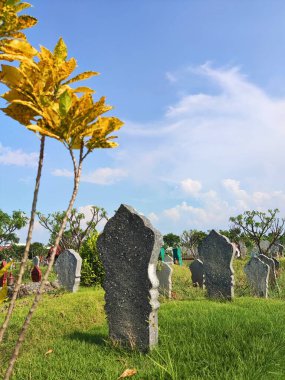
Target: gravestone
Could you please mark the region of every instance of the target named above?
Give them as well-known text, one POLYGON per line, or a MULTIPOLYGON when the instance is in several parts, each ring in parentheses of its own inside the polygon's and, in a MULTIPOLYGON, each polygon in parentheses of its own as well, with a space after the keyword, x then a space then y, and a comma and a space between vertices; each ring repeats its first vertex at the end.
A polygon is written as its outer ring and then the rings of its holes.
POLYGON ((217 298, 221 299, 232 300, 234 296, 234 280, 233 275, 234 273, 232 265, 234 257, 234 249, 228 238, 227 238, 213 230, 212 230, 208 236, 203 240, 199 248, 199 254, 204 266, 205 284, 207 291, 207 296, 210 298, 217 298))
POLYGON ((271 288, 273 288, 277 287, 276 275, 275 268, 275 264, 274 260, 265 255, 261 254, 258 257, 261 261, 268 265, 270 269, 269 272, 269 277, 268 282, 271 288))
POLYGON ((276 258, 272 258, 274 262, 275 266, 275 271, 279 271, 280 267, 280 263, 276 258))
POLYGON ((156 274, 159 281, 159 292, 163 295, 168 298, 171 298, 172 284, 172 273, 173 271, 172 266, 165 262, 160 262, 157 269, 156 274))
POLYGON ((238 243, 240 251, 241 257, 244 258, 246 257, 247 253, 247 248, 244 242, 243 241, 239 241, 238 243))
POLYGON ((109 335, 112 341, 145 352, 158 343, 158 318, 157 313, 159 306, 158 298, 159 294, 158 290, 159 282, 156 273, 157 262, 162 244, 162 236, 157 230, 153 228, 149 220, 140 214, 130 206, 121 205, 115 215, 106 223, 103 233, 99 236, 97 245, 106 273, 103 286, 105 290, 105 307, 109 328, 109 335))
POLYGON ((270 268, 267 264, 262 261, 257 257, 252 257, 249 261, 244 268, 244 272, 245 272, 252 291, 254 295, 261 297, 268 298, 268 283, 270 268))
POLYGON ((82 260, 79 254, 73 250, 69 249, 61 253, 60 254, 55 264, 55 269, 58 276, 58 280, 61 285, 66 289, 71 292, 75 292, 78 290, 80 282, 82 260))
POLYGON ((170 255, 166 254, 164 258, 164 262, 168 264, 174 264, 173 259, 170 255))
POLYGON ((268 249, 270 245, 270 242, 267 240, 262 240, 260 243, 260 247, 262 252, 265 253, 266 253, 266 252, 268 249))
POLYGON ((182 256, 181 248, 180 247, 176 247, 174 248, 173 249, 173 259, 175 264, 177 264, 177 263, 181 266, 183 265, 182 256))
POLYGON ((203 289, 204 287, 204 275, 203 262, 199 259, 195 259, 189 266, 190 272, 191 270, 192 280, 193 286, 198 286, 203 289))

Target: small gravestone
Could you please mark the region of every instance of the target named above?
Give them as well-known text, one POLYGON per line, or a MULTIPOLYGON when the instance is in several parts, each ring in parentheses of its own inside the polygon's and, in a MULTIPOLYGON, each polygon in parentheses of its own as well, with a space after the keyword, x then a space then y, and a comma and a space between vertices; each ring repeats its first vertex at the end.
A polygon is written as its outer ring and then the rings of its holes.
POLYGON ((33 282, 40 282, 42 277, 42 273, 39 267, 39 263, 40 261, 38 256, 36 256, 33 258, 33 262, 34 266, 31 272, 31 278, 33 282))
POLYGON ((159 281, 159 292, 163 295, 168 298, 171 298, 172 284, 172 273, 173 271, 172 266, 165 262, 160 262, 158 266, 156 274, 159 281))
POLYGON ((238 244, 240 252, 242 258, 245 258, 247 254, 247 248, 244 242, 243 241, 239 241, 238 244))
POLYGON ((234 298, 234 280, 233 275, 234 273, 232 265, 234 257, 234 249, 228 238, 227 238, 213 230, 212 230, 208 236, 203 240, 199 248, 199 254, 204 266, 205 284, 207 291, 207 296, 210 298, 216 298, 230 300, 234 298))
POLYGON ((267 264, 262 261, 257 257, 252 257, 249 261, 244 268, 244 271, 246 275, 252 291, 255 296, 261 297, 268 298, 268 283, 270 268, 267 264))
POLYGON ((159 281, 156 275, 156 268, 161 246, 163 242, 161 234, 153 228, 149 220, 127 205, 121 205, 115 215, 106 223, 103 233, 99 236, 97 245, 100 256, 103 262, 106 273, 103 286, 105 290, 105 307, 109 328, 109 335, 112 341, 145 352, 158 343, 158 319, 157 312, 159 307, 158 296, 159 281))
POLYGON ((272 258, 274 262, 275 266, 275 271, 279 271, 280 267, 280 263, 276 258, 272 258))
POLYGON ((60 254, 55 264, 55 269, 57 273, 59 283, 66 289, 71 292, 75 292, 78 290, 80 282, 81 270, 82 260, 79 254, 73 250, 69 249, 61 253, 60 254))
POLYGON ((199 286, 200 288, 204 288, 204 275, 203 262, 199 259, 195 259, 189 266, 190 272, 191 270, 192 280, 193 286, 199 286))
POLYGON ((268 265, 270 269, 269 272, 269 277, 268 281, 271 288, 273 288, 277 287, 276 275, 275 268, 275 264, 274 260, 265 255, 261 254, 258 257, 261 261, 268 265))
POLYGON ((170 255, 166 254, 164 258, 164 262, 168 264, 174 264, 173 259, 170 255))
POLYGON ((267 240, 263 240, 260 242, 260 246, 262 253, 266 253, 270 245, 270 242, 267 240))

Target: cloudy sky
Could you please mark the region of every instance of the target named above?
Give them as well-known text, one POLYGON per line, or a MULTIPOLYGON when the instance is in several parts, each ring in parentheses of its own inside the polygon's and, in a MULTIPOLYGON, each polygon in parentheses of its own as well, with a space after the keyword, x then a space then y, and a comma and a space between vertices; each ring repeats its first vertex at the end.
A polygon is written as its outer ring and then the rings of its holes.
MULTIPOLYGON (((265 210, 278 207, 285 216, 285 181, 284 170, 285 150, 285 2, 281 0, 253 0, 249 1, 231 0, 107 0, 103 1, 85 0, 38 1, 32 0, 34 7, 28 12, 39 19, 39 24, 27 33, 30 41, 35 47, 42 45, 52 49, 59 37, 63 37, 69 49, 69 56, 77 58, 79 71, 92 70, 102 73, 85 83, 96 90, 95 98, 106 94, 108 103, 114 106, 112 113, 126 123, 119 133, 117 149, 96 151, 86 160, 76 207, 87 213, 89 205, 104 207, 111 216, 121 203, 129 204, 148 217, 163 234, 170 232, 179 234, 186 229, 228 228, 228 218, 249 209, 265 210)), ((0 162, 1 184, 0 189, 1 209, 8 212, 19 209, 30 212, 39 145, 39 138, 0 113, 0 162)), ((65 149, 58 142, 48 141, 38 206, 39 212, 48 213, 65 209, 72 189, 71 162, 65 149)), ((33 240, 47 242, 48 235, 37 224, 33 240)), ((23 242, 25 235, 23 231, 20 236, 23 242)))

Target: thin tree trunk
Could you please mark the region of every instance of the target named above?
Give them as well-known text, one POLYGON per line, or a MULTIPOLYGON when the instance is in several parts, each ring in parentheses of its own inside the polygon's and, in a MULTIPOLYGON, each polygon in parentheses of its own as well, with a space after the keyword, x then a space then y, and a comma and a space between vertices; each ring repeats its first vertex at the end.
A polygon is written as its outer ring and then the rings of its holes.
POLYGON ((41 139, 39 159, 38 164, 38 168, 35 185, 31 214, 28 232, 26 240, 26 244, 24 254, 22 259, 18 276, 16 284, 14 288, 12 298, 4 321, 2 326, 0 330, 0 343, 2 342, 5 332, 9 324, 12 314, 14 308, 16 303, 16 299, 22 282, 23 275, 25 270, 31 243, 36 211, 37 202, 39 189, 44 156, 45 136, 42 136, 41 139))
POLYGON ((22 344, 25 338, 25 334, 28 327, 31 321, 33 315, 36 309, 41 298, 42 292, 46 283, 54 262, 56 252, 67 222, 69 214, 71 211, 77 195, 78 191, 82 167, 82 162, 84 158, 82 156, 83 150, 83 146, 80 151, 80 156, 79 160, 78 169, 76 166, 76 162, 73 154, 70 148, 70 153, 73 161, 74 169, 74 184, 72 196, 69 203, 66 213, 57 236, 47 270, 41 282, 37 293, 35 297, 32 305, 25 320, 20 333, 13 353, 10 360, 8 369, 5 374, 4 380, 9 380, 13 370, 14 365, 17 359, 22 344))

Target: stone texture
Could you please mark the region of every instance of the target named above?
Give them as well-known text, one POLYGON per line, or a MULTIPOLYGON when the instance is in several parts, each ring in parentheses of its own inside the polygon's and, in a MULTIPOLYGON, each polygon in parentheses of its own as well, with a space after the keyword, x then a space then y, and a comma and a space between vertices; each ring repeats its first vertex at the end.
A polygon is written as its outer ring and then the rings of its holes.
POLYGON ((267 253, 266 252, 268 249, 270 245, 270 242, 267 240, 262 240, 260 243, 260 247, 263 253, 267 253))
POLYGON ((280 267, 280 263, 276 258, 272 258, 274 262, 275 266, 275 271, 279 271, 280 267))
POLYGON ((246 257, 247 253, 247 248, 244 242, 243 241, 239 241, 238 243, 240 251, 241 257, 244 258, 246 257))
POLYGON ((158 343, 158 318, 157 313, 159 306, 158 298, 159 294, 158 290, 159 282, 156 273, 157 262, 163 241, 160 233, 154 229, 148 219, 140 215, 131 206, 121 205, 115 215, 106 223, 103 233, 98 237, 97 247, 106 271, 104 284, 106 305, 105 306, 109 328, 109 335, 112 341, 145 352, 158 343))
POLYGON ((66 250, 60 254, 55 264, 55 269, 58 276, 58 280, 62 286, 66 289, 71 292, 75 292, 78 290, 80 282, 81 270, 82 260, 79 254, 71 249, 70 250, 66 250))
POLYGON ((204 273, 203 262, 199 259, 195 259, 189 266, 190 272, 191 270, 192 280, 193 286, 199 286, 200 288, 204 288, 204 273))
POLYGON ((268 265, 270 269, 269 272, 269 277, 268 282, 271 288, 273 288, 277 287, 276 275, 275 268, 275 263, 273 259, 268 257, 268 256, 261 254, 258 257, 261 261, 268 265))
POLYGON ((164 258, 164 262, 168 264, 174 264, 173 259, 170 255, 166 254, 165 254, 164 258))
POLYGON ((199 248, 199 254, 204 266, 205 284, 207 291, 207 296, 210 298, 216 298, 230 300, 234 298, 234 280, 233 275, 234 273, 232 265, 234 256, 234 248, 227 238, 212 230, 208 236, 203 240, 199 248))
POLYGON ((159 262, 159 264, 157 268, 156 274, 159 281, 159 292, 163 295, 168 298, 171 298, 172 284, 172 273, 173 271, 172 266, 165 262, 159 262))
POLYGON ((35 256, 32 261, 33 261, 33 265, 35 266, 39 266, 40 260, 38 256, 35 256))
POLYGON ((267 264, 262 261, 257 257, 252 257, 249 261, 244 268, 244 272, 245 272, 252 291, 254 295, 261 297, 268 298, 268 283, 270 268, 267 264))

